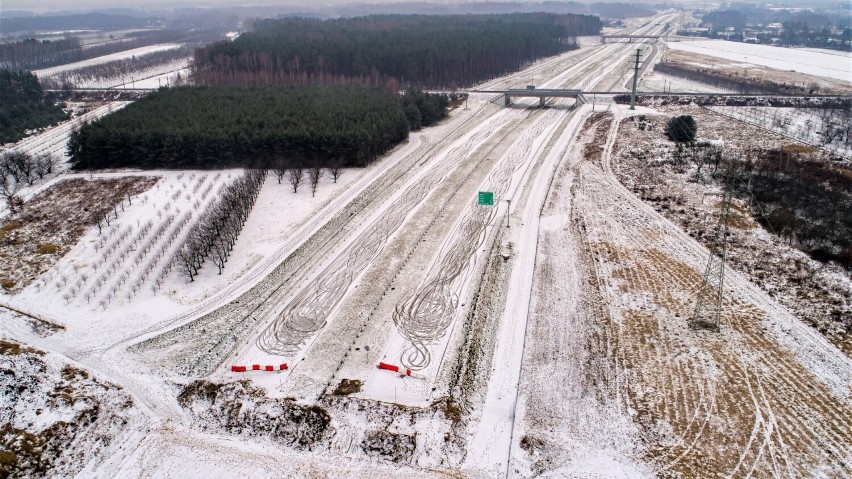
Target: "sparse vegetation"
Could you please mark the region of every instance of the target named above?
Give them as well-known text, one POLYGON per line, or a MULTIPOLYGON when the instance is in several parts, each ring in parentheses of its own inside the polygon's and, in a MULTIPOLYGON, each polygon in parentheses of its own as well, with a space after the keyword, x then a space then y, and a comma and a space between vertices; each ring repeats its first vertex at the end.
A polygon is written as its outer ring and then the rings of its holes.
POLYGON ((41 351, 18 343, 0 340, 0 356, 2 360, 0 371, 0 430, 0 477, 7 478, 44 477, 74 477, 93 459, 105 453, 131 419, 133 402, 121 388, 91 378, 87 372, 56 360, 41 351))
POLYGON ((340 396, 344 396, 360 392, 362 384, 362 380, 352 379, 347 379, 343 378, 336 388, 333 393, 333 395, 340 396))
POLYGON ((13 216, 0 226, 0 255, 4 256, 0 264, 0 275, 3 287, 8 291, 15 292, 26 286, 55 263, 76 244, 77 240, 108 211, 113 211, 120 202, 153 186, 157 179, 147 177, 126 177, 106 180, 96 180, 72 179, 59 182, 29 201, 13 216))
POLYGON ((188 385, 180 394, 178 398, 180 404, 193 414, 206 427, 213 429, 222 428, 230 432, 237 433, 252 429, 255 434, 265 435, 280 443, 301 449, 309 449, 318 445, 332 434, 331 417, 325 409, 319 406, 303 406, 290 399, 274 399, 266 397, 263 391, 250 385, 249 381, 221 384, 200 380, 188 385), (242 408, 238 406, 244 400, 254 402, 254 408, 242 408))
MULTIPOLYGON (((712 234, 711 221, 716 218, 718 200, 708 201, 705 195, 719 190, 726 172, 735 174, 731 182, 736 194, 727 257, 730 266, 747 275, 803 321, 813 326, 847 354, 852 354, 852 325, 848 290, 837 277, 844 274, 841 264, 848 264, 850 202, 850 168, 830 159, 830 155, 809 146, 794 144, 759 129, 698 108, 668 106, 665 111, 677 114, 688 113, 701 122, 705 137, 715 138, 724 135, 724 146, 697 144, 693 147, 679 148, 665 141, 656 128, 640 130, 631 122, 622 123, 616 148, 619 161, 618 174, 623 183, 657 210, 679 224, 690 235, 707 244, 712 234), (759 222, 770 235, 757 235, 752 231, 759 222), (811 261, 800 250, 823 262, 811 261)), ((649 116, 650 125, 664 126, 666 120, 649 116)))
POLYGON ((0 339, 0 355, 12 356, 26 353, 29 354, 44 355, 44 352, 33 348, 28 347, 16 342, 0 339))

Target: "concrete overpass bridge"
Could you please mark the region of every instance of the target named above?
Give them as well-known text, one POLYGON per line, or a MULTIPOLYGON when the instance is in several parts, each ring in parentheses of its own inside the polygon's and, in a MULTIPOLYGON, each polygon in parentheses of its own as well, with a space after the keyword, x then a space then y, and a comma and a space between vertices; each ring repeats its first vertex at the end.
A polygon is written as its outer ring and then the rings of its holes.
POLYGON ((607 40, 629 39, 631 43, 635 40, 644 40, 648 39, 657 41, 664 35, 644 35, 622 34, 611 34, 609 35, 601 35, 600 38, 601 43, 607 43, 607 40))
POLYGON ((575 98, 579 104, 585 103, 582 90, 578 89, 536 89, 528 86, 526 89, 510 89, 500 92, 504 94, 504 106, 511 105, 511 98, 526 97, 539 98, 539 106, 544 107, 547 98, 575 98))

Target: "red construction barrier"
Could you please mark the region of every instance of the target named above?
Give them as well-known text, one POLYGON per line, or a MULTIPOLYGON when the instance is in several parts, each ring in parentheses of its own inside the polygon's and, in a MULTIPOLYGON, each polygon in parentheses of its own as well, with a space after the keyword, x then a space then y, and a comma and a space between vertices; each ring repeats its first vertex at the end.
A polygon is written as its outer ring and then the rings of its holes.
POLYGON ((411 376, 412 373, 410 369, 406 369, 406 375, 411 376))
POLYGON ((399 368, 398 366, 382 362, 379 362, 378 366, 380 369, 391 370, 389 371, 399 372, 399 368))
MULTIPOLYGON (((272 372, 276 371, 275 366, 273 365, 268 365, 261 367, 261 365, 256 364, 251 366, 251 370, 256 371, 267 371, 272 372)), ((231 365, 231 372, 247 372, 247 366, 231 365)), ((281 363, 278 370, 284 370, 288 369, 288 365, 285 363, 281 363)))

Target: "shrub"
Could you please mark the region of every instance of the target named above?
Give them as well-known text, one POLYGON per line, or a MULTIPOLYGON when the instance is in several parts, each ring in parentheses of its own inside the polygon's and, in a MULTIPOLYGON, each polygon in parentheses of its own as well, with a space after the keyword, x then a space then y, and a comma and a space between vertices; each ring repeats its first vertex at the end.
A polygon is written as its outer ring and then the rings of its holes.
POLYGON ((672 140, 678 142, 694 142, 697 132, 697 126, 693 117, 689 115, 683 115, 681 116, 674 117, 667 123, 666 130, 667 136, 672 140))

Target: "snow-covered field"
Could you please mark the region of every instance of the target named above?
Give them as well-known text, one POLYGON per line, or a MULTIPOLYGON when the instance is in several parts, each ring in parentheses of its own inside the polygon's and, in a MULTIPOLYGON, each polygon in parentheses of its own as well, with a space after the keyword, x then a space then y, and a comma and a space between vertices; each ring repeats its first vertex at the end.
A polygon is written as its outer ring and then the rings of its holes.
POLYGON ((179 44, 158 44, 124 51, 64 65, 32 71, 38 78, 46 78, 59 73, 118 60, 130 58, 136 56, 141 56, 156 52, 180 48, 179 44))
POLYGON ((124 88, 133 89, 156 89, 162 87, 173 86, 187 82, 190 73, 189 64, 192 59, 188 57, 157 65, 143 70, 123 75, 104 79, 88 78, 82 78, 69 69, 67 79, 73 83, 76 89, 120 89, 124 88))
POLYGON ((736 107, 714 106, 708 108, 721 114, 777 133, 815 147, 831 152, 839 157, 852 159, 852 127, 849 111, 831 110, 813 108, 807 109, 763 107, 736 107))
POLYGON ((689 52, 718 57, 739 62, 745 65, 758 65, 783 70, 796 72, 848 81, 852 81, 852 56, 840 53, 788 48, 719 40, 695 40, 669 43, 669 48, 689 52))
MULTIPOLYGON (((56 474, 113 477, 622 477, 744 475, 782 477, 850 475, 852 366, 848 357, 734 270, 728 273, 731 293, 721 339, 688 330, 685 322, 707 250, 617 182, 613 160, 620 123, 631 114, 656 115, 653 109, 608 105, 606 115, 569 100, 556 100, 539 110, 536 100, 518 99, 506 109, 497 95, 478 93, 440 124, 416 133, 368 169, 346 170, 335 185, 326 173, 314 198, 304 185, 298 194, 269 174, 221 276, 208 260, 192 282, 169 262, 191 224, 241 171, 97 172, 92 176, 154 175, 157 184, 132 199, 106 228, 89 227, 71 251, 21 293, 0 295, 1 302, 62 325, 62 329, 0 307, 2 337, 50 351, 52 365, 26 375, 59 385, 63 363, 71 363, 128 400, 120 407, 103 391, 88 397, 107 417, 128 416, 126 434, 109 427, 82 432, 70 452, 90 445, 92 434, 117 438, 114 446, 95 457, 80 453, 80 468, 55 468, 56 474), (478 191, 495 192, 495 206, 476 205, 478 191), (231 365, 249 366, 246 372, 231 371, 231 365), (377 369, 379 361, 401 370, 377 369)), ((484 90, 524 86, 621 88, 634 44, 589 45, 479 86, 484 90)), ((17 428, 43 432, 34 410, 19 400, 17 428)), ((634 31, 653 32, 679 15, 669 13, 634 31)), ((3 366, 23 369, 22 358, 0 356, 3 366)))

